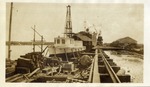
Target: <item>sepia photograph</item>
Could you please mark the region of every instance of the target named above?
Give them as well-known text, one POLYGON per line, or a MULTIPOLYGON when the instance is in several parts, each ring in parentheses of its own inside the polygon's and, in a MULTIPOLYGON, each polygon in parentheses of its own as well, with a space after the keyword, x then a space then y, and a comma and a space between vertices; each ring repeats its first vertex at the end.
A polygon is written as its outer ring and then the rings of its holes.
POLYGON ((144 4, 140 3, 50 3, 10 2, 6 2, 6 36, 5 47, 6 51, 5 66, 5 82, 8 83, 143 83, 144 75, 144 4))

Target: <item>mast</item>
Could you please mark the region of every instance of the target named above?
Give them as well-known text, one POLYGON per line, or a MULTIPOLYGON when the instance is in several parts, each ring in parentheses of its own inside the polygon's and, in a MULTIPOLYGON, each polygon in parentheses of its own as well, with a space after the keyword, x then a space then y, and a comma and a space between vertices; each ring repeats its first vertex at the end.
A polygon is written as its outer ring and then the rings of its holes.
POLYGON ((72 35, 72 27, 71 14, 71 6, 69 4, 67 7, 66 21, 65 32, 65 36, 67 37, 71 37, 72 35))
POLYGON ((44 39, 43 35, 42 35, 36 31, 35 27, 36 27, 34 24, 34 29, 32 26, 31 29, 33 29, 34 32, 33 35, 33 52, 35 52, 35 48, 36 44, 35 35, 38 34, 41 38, 40 45, 41 45, 40 49, 41 47, 41 52, 43 52, 43 45, 44 39))
POLYGON ((11 34, 12 22, 12 12, 13 6, 13 2, 11 2, 10 15, 9 28, 9 35, 8 48, 8 58, 9 62, 11 60, 10 56, 11 58, 11 34))

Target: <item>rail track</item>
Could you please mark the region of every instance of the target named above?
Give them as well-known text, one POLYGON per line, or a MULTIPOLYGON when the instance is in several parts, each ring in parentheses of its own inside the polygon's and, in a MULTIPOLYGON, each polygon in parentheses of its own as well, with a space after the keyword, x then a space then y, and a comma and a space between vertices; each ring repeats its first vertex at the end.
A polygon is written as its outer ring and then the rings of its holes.
POLYGON ((119 78, 114 71, 105 57, 102 51, 102 50, 99 49, 100 54, 102 58, 106 68, 114 84, 115 83, 121 83, 120 79, 119 78))
POLYGON ((121 68, 117 66, 116 63, 113 62, 113 59, 110 59, 108 55, 106 54, 105 53, 102 49, 96 49, 95 52, 95 54, 92 65, 91 64, 91 69, 89 77, 89 80, 88 81, 92 83, 119 83, 126 82, 130 82, 130 75, 123 74, 121 75, 117 75, 117 73, 120 69, 121 68))

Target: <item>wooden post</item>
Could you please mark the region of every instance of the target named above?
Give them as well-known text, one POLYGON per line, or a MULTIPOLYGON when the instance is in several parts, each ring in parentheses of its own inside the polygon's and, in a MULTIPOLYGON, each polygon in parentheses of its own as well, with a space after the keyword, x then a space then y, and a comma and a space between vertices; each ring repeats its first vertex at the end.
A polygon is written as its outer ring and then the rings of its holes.
POLYGON ((54 50, 54 56, 57 57, 56 54, 57 54, 55 45, 53 48, 54 50))
POLYGON ((43 52, 43 36, 41 36, 41 52, 43 52))
POLYGON ((11 58, 10 60, 11 54, 11 33, 12 21, 12 14, 13 2, 11 2, 10 15, 9 28, 9 37, 8 50, 8 59, 10 62, 11 58))
POLYGON ((77 49, 78 56, 80 57, 80 53, 78 52, 81 50, 77 49))
POLYGON ((64 49, 66 58, 66 59, 68 63, 68 57, 65 47, 64 49))
POLYGON ((79 56, 77 48, 75 48, 75 51, 78 58, 80 58, 80 56, 79 56))
POLYGON ((75 58, 75 54, 74 53, 73 48, 71 49, 72 51, 74 59, 75 58))
POLYGON ((33 31, 34 29, 33 41, 33 52, 35 52, 35 26, 34 24, 34 28, 33 31))

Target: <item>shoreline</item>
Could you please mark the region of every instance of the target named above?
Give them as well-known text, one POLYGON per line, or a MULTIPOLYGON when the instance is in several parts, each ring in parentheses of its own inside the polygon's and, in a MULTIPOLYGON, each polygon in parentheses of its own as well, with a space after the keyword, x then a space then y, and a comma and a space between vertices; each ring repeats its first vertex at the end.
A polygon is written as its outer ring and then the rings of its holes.
POLYGON ((123 55, 127 55, 127 57, 132 57, 139 58, 143 60, 144 58, 143 54, 141 54, 131 51, 133 52, 130 51, 122 50, 120 51, 111 51, 111 54, 114 55, 120 56, 123 55))
POLYGON ((134 83, 143 83, 143 59, 138 57, 138 58, 134 56, 136 55, 137 57, 136 53, 135 55, 130 55, 126 53, 128 52, 124 51, 124 55, 122 51, 121 53, 123 54, 114 54, 118 52, 114 51, 108 51, 107 54, 113 59, 116 64, 126 71, 126 75, 127 74, 131 75, 131 82, 134 83))

